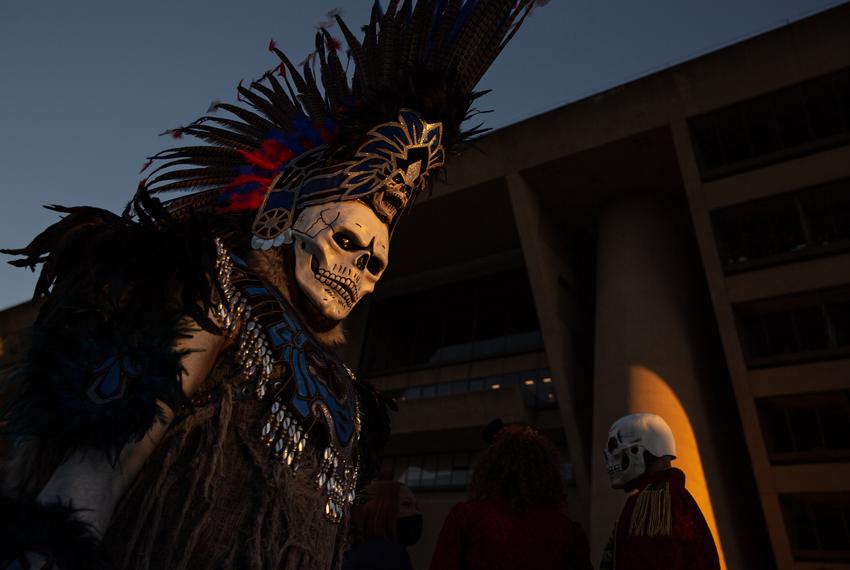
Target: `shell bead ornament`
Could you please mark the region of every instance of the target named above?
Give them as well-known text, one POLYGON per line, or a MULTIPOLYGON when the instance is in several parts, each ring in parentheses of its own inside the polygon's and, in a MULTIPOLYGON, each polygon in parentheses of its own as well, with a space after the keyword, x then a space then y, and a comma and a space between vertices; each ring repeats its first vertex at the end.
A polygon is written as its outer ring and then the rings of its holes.
POLYGON ((630 482, 639 477, 646 471, 644 452, 647 451, 655 457, 676 457, 675 441, 671 430, 663 418, 655 414, 639 413, 625 416, 617 420, 609 429, 608 440, 603 454, 607 467, 607 472, 613 488, 622 488, 630 482))
POLYGON ((358 201, 347 201, 309 207, 300 214, 293 228, 295 259, 295 276, 299 287, 312 303, 326 318, 336 321, 343 320, 362 297, 372 292, 388 263, 389 239, 388 228, 369 207, 358 201))

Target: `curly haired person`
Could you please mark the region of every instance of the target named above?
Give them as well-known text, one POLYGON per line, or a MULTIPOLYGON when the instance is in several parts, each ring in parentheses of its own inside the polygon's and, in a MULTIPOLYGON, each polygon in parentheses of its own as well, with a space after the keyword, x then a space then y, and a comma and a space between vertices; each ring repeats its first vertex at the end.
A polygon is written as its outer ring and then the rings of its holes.
POLYGON ((470 486, 470 500, 457 503, 449 513, 441 530, 431 565, 431 570, 476 569, 500 570, 525 568, 585 570, 591 568, 587 539, 584 530, 568 516, 566 496, 557 451, 551 441, 535 428, 521 425, 508 425, 496 433, 490 446, 477 462, 472 474, 470 486))

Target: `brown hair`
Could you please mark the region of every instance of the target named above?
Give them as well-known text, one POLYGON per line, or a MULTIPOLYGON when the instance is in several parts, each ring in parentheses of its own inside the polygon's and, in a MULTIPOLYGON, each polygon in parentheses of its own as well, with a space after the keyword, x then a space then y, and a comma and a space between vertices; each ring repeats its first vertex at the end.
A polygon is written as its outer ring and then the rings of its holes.
POLYGON ((402 484, 396 481, 375 481, 368 486, 365 492, 366 502, 355 506, 353 514, 353 533, 355 541, 362 541, 375 537, 383 537, 397 543, 397 524, 399 496, 402 484))
POLYGON ((566 509, 566 498, 558 453, 553 443, 537 429, 526 425, 510 425, 501 429, 495 436, 493 443, 478 460, 473 471, 470 484, 470 496, 474 499, 497 498, 508 502, 514 511, 521 512, 536 506, 554 506, 566 509))

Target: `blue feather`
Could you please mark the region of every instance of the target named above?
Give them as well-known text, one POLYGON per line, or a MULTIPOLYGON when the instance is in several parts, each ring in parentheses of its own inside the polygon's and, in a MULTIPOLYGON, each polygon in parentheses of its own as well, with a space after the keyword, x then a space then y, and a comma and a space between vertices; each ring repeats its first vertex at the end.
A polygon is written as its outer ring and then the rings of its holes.
POLYGON ((466 0, 460 10, 452 29, 449 34, 447 40, 447 45, 450 49, 456 40, 461 28, 474 10, 478 4, 478 0, 466 0))

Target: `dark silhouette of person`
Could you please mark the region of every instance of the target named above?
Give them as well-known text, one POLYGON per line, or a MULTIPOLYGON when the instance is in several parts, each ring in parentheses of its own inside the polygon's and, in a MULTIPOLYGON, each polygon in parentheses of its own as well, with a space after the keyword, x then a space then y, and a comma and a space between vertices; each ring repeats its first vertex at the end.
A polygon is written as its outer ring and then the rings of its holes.
POLYGON ((396 481, 375 481, 366 490, 367 499, 364 504, 355 506, 353 517, 353 546, 346 552, 343 564, 343 570, 412 570, 412 563, 406 548, 418 542, 421 535, 423 519, 413 492, 406 486, 396 481))
POLYGON ((554 569, 591 570, 587 537, 582 528, 567 515, 567 503, 557 450, 548 438, 535 428, 524 425, 508 425, 489 435, 493 442, 475 465, 470 482, 470 500, 457 503, 449 513, 441 530, 431 565, 431 570, 507 570, 528 569, 543 570, 554 569))

